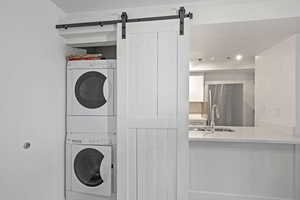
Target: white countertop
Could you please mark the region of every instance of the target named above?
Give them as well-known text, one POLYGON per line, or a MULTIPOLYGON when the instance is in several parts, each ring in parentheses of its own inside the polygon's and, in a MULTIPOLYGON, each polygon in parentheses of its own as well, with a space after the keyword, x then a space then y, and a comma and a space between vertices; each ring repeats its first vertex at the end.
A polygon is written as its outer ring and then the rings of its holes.
POLYGON ((236 142, 267 143, 290 144, 300 144, 300 137, 294 136, 294 132, 291 128, 273 127, 224 127, 226 128, 230 128, 234 130, 234 132, 214 132, 214 133, 195 131, 189 131, 189 138, 191 142, 211 141, 212 142, 236 142))

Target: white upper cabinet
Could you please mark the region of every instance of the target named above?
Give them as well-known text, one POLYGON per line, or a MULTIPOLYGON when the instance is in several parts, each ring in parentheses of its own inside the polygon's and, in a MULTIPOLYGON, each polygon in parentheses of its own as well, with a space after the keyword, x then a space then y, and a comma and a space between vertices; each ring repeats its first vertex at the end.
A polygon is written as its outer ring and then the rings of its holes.
POLYGON ((86 27, 82 28, 82 27, 77 28, 65 29, 59 29, 59 33, 64 39, 65 44, 69 46, 76 47, 100 46, 108 46, 115 45, 116 43, 116 25, 108 25, 100 28, 96 26, 94 27, 86 27))
POLYGON ((204 76, 202 75, 191 75, 189 78, 189 101, 192 102, 203 102, 204 100, 204 76))

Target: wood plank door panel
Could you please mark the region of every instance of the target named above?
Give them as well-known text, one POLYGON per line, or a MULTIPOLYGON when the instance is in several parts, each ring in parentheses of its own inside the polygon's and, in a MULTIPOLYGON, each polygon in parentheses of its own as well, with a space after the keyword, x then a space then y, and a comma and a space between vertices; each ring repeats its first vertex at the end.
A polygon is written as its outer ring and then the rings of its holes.
POLYGON ((179 36, 179 20, 169 20, 165 21, 133 23, 127 24, 126 33, 126 39, 121 39, 121 25, 118 26, 118 76, 117 119, 118 177, 118 200, 187 200, 188 180, 188 132, 187 128, 188 122, 188 62, 186 54, 188 53, 188 32, 183 36, 179 36))
POLYGON ((177 170, 176 164, 177 158, 177 144, 176 129, 138 129, 136 137, 137 137, 137 163, 137 183, 138 199, 149 200, 165 200, 176 199, 176 192, 177 186, 176 182, 177 170))
POLYGON ((157 114, 157 66, 156 68, 157 60, 157 33, 142 33, 140 34, 129 34, 127 38, 127 52, 129 59, 127 60, 128 72, 127 70, 128 84, 128 89, 127 93, 128 97, 128 112, 129 118, 149 118, 153 119, 157 114))
POLYGON ((131 152, 127 155, 127 160, 130 165, 127 172, 130 178, 127 182, 129 190, 128 199, 137 199, 150 200, 154 199, 161 200, 176 199, 177 183, 176 185, 177 167, 177 138, 176 129, 129 129, 127 138, 128 140, 128 147, 127 152, 131 152))

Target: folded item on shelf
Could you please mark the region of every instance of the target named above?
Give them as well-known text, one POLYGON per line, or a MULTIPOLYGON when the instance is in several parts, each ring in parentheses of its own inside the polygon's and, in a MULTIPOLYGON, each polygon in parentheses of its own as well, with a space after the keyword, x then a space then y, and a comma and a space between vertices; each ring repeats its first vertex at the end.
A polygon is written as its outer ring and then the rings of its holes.
POLYGON ((103 55, 101 54, 84 54, 80 55, 74 55, 68 56, 68 60, 70 61, 75 60, 97 60, 104 59, 103 55))

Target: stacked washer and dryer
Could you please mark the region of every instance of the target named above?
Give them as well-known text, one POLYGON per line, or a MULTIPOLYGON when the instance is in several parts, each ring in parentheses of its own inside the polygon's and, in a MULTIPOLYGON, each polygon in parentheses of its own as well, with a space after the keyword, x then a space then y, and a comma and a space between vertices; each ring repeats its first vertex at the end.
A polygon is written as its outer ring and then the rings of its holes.
POLYGON ((66 196, 67 200, 106 200, 115 199, 116 195, 116 167, 114 167, 116 162, 116 102, 116 60, 85 60, 83 61, 69 61, 67 65, 67 124, 66 147, 66 196))

